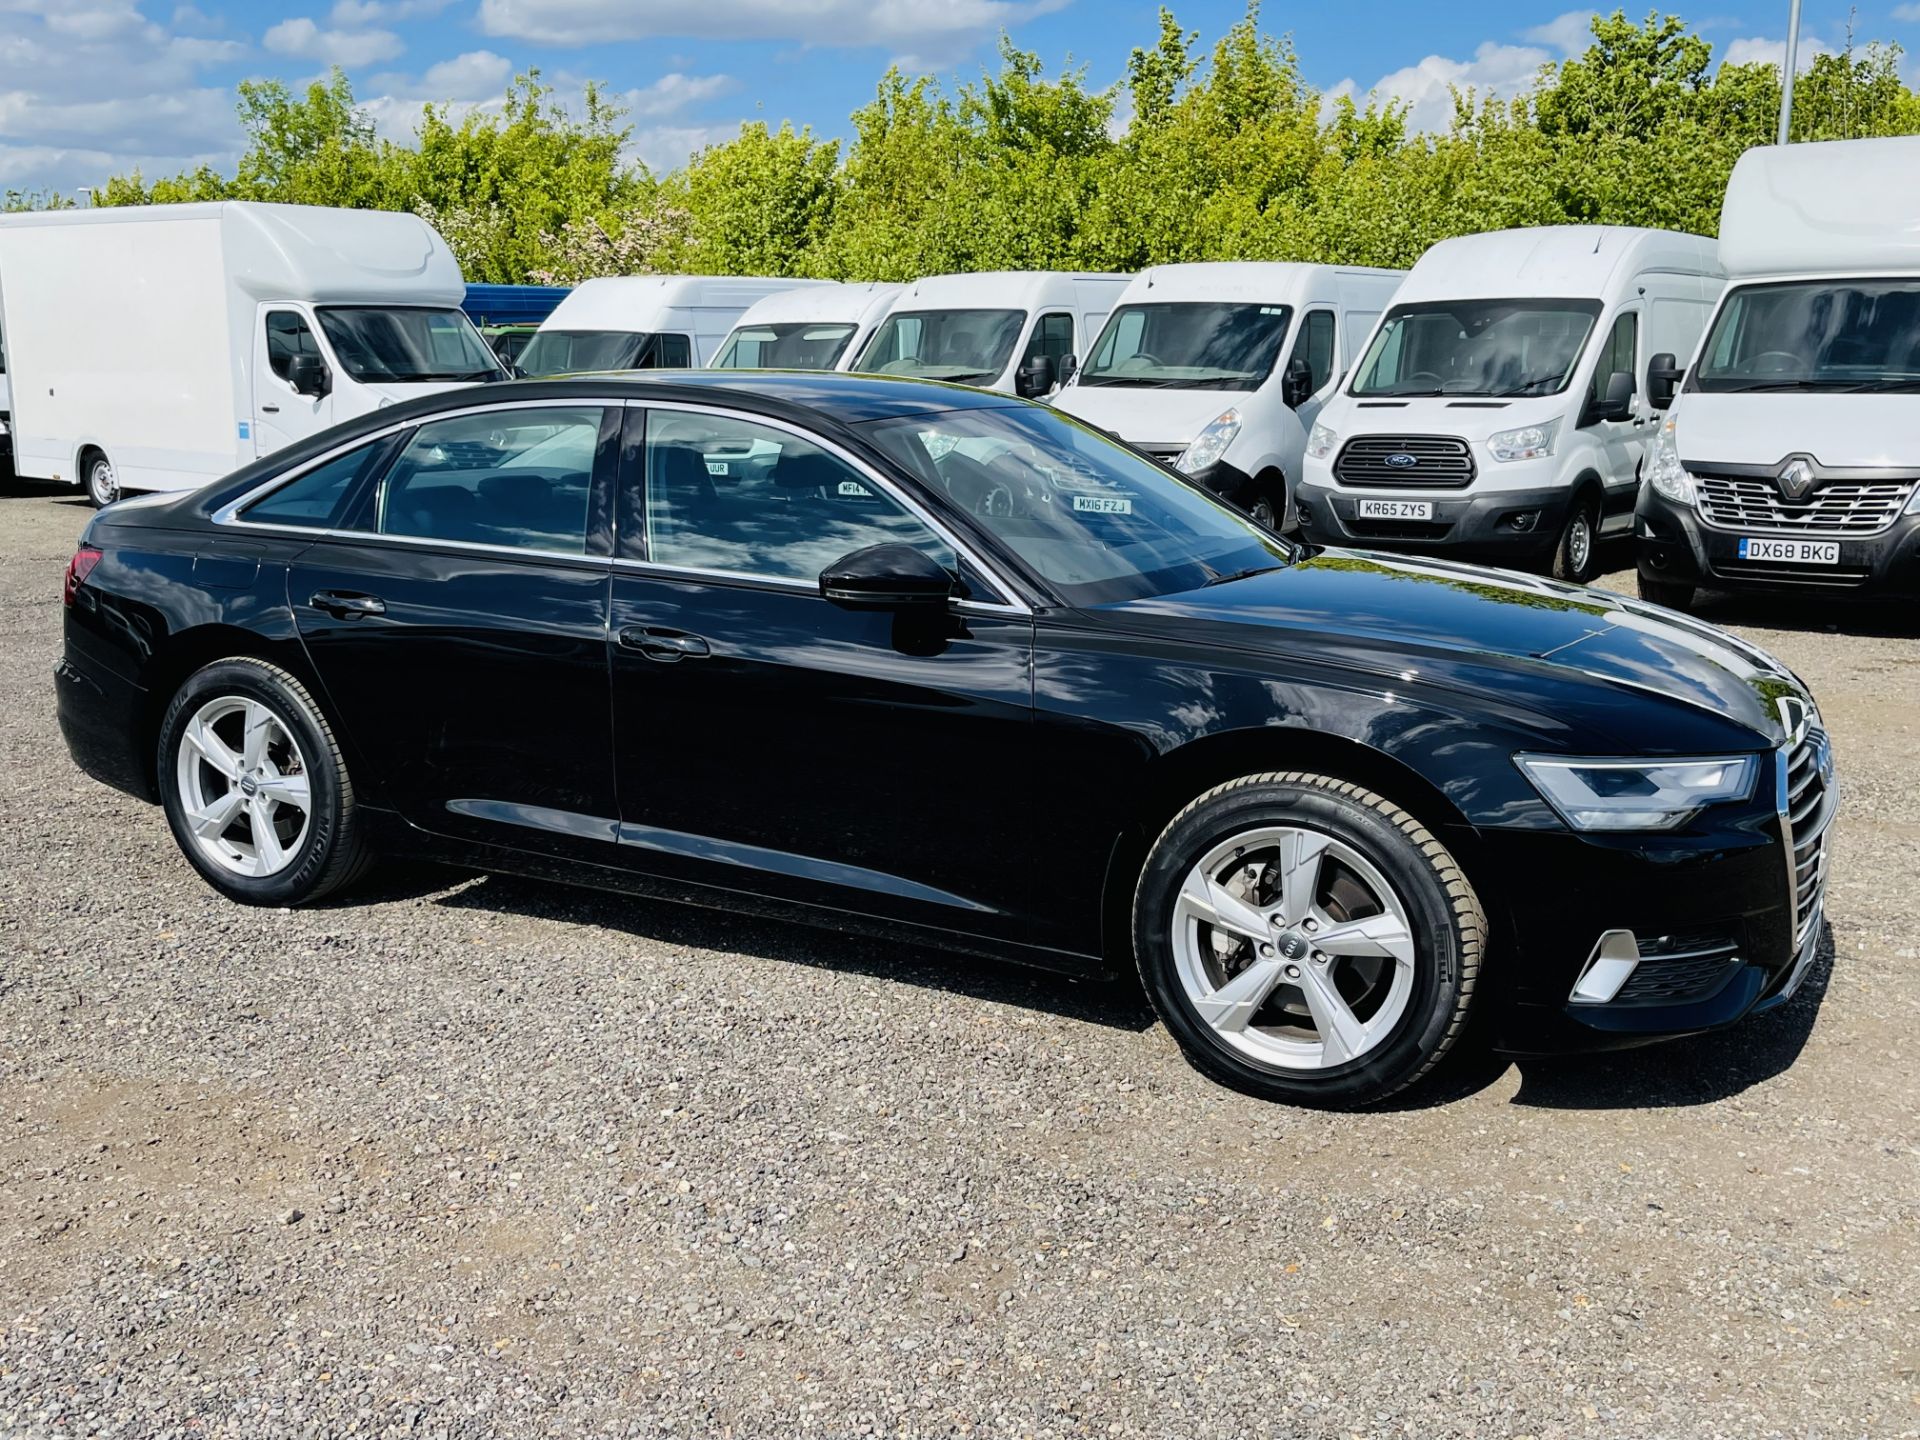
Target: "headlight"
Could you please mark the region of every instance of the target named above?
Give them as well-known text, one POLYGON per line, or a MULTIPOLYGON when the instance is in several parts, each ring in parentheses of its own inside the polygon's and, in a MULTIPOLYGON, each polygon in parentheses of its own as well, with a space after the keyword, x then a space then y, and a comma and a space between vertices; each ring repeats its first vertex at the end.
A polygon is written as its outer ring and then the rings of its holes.
POLYGON ((1338 443, 1339 438, 1337 434, 1325 425, 1316 423, 1310 433, 1305 452, 1308 457, 1316 459, 1324 459, 1333 452, 1338 443))
POLYGON ((1176 460, 1175 467, 1184 473, 1195 474, 1216 464, 1241 429, 1242 419, 1238 408, 1229 408, 1205 426, 1176 460))
POLYGON ((1567 824, 1575 830, 1596 831, 1664 830, 1679 827, 1708 805, 1744 800, 1751 794, 1758 763, 1755 755, 1673 760, 1635 760, 1517 754, 1516 764, 1567 824))
POLYGON ((1678 456, 1674 437, 1675 419, 1669 415, 1659 430, 1644 477, 1658 494, 1678 504, 1690 506, 1696 502, 1695 480, 1683 467, 1678 456))
POLYGON ((1559 422, 1555 419, 1542 423, 1496 432, 1488 437, 1487 445, 1494 458, 1500 461, 1518 461, 1552 456, 1559 422))

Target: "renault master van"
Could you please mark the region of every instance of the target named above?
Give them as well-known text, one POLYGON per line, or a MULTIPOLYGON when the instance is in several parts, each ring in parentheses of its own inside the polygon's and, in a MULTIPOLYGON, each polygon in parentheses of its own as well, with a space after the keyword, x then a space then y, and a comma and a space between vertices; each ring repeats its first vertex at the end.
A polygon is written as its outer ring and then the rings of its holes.
POLYGON ((1098 331, 1128 280, 1124 276, 1083 273, 1003 271, 929 277, 907 284, 850 368, 860 371, 938 379, 1035 398, 1049 394, 1073 370, 1086 342, 1098 331))
POLYGON ((826 282, 756 277, 664 276, 623 276, 588 279, 568 293, 545 319, 518 359, 520 371, 529 376, 660 368, 696 368, 708 365, 730 330, 750 306, 769 295, 826 282))
POLYGON ((1057 397, 1056 404, 1173 465, 1274 528, 1287 524, 1289 486, 1299 479, 1307 432, 1342 372, 1404 279, 1401 271, 1286 263, 1193 263, 1151 267, 1133 278, 1072 384, 1057 397))
POLYGON ((1374 333, 1353 375, 1320 414, 1309 439, 1299 501, 1301 529, 1311 541, 1458 554, 1585 581, 1598 572, 1601 539, 1630 532, 1642 468, 1656 428, 1647 375, 1654 354, 1691 352, 1723 284, 1713 240, 1666 231, 1594 226, 1559 226, 1485 233, 1444 240, 1423 254, 1374 333))
MULTIPOLYGON (((1698 589, 1793 591, 1807 596, 1920 595, 1920 187, 1920 137, 1809 143, 1749 150, 1736 164, 1725 199, 1718 248, 1730 284, 1655 441, 1637 518, 1639 592, 1657 603, 1685 609, 1698 589)), ((1654 404, 1668 401, 1688 351, 1675 345, 1656 362, 1654 404)))
POLYGON ((460 308, 466 289, 456 259, 430 225, 409 213, 229 202, 40 212, 0 216, 0 330, 6 334, 18 474, 80 484, 94 504, 107 504, 123 491, 195 488, 273 450, 351 417, 450 386, 505 378, 506 372, 460 308))
POLYGON ((713 368, 848 369, 901 290, 898 284, 871 282, 809 285, 782 291, 755 302, 740 318, 713 361, 713 368))

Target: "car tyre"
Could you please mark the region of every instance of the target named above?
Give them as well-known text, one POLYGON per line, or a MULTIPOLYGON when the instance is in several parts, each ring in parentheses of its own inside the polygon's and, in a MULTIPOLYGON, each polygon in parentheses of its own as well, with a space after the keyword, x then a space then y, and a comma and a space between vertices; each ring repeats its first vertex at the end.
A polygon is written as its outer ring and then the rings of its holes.
POLYGON ((190 676, 173 698, 162 721, 158 738, 157 775, 167 821, 182 852, 212 886, 234 900, 254 905, 293 906, 315 901, 358 880, 375 858, 363 832, 352 782, 330 723, 300 679, 283 669, 256 658, 236 657, 209 664, 190 676))
POLYGON ((1378 1103, 1417 1081, 1440 1063, 1466 1027, 1486 943, 1486 916, 1467 876, 1446 847, 1412 814, 1360 785, 1318 773, 1252 774, 1208 790, 1176 815, 1153 844, 1140 875, 1133 904, 1133 939, 1140 976, 1151 1002, 1192 1065, 1216 1080, 1261 1098, 1318 1107, 1353 1108, 1378 1103))
POLYGON ((1551 567, 1553 578, 1576 583, 1588 583, 1599 571, 1598 507, 1592 496, 1581 496, 1571 507, 1554 549, 1551 567))
POLYGON ((1680 612, 1691 611, 1696 595, 1696 587, 1689 582, 1653 579, 1640 572, 1637 576, 1637 588, 1639 597, 1647 602, 1680 612))
POLYGON ((121 498, 121 491, 112 462, 104 453, 94 450, 88 452, 83 462, 81 488, 90 504, 96 509, 103 508, 121 498))

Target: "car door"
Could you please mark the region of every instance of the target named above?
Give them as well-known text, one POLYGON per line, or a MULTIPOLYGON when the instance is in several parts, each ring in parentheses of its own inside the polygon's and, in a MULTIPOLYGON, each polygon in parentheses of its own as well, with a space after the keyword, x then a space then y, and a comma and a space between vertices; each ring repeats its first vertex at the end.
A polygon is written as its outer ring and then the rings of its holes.
POLYGON ((1604 457, 1602 534, 1615 534, 1631 527, 1653 412, 1647 402, 1643 362, 1639 354, 1639 308, 1631 305, 1618 312, 1607 333, 1589 385, 1587 404, 1592 406, 1604 392, 1610 375, 1617 370, 1634 376, 1633 413, 1627 420, 1609 421, 1588 417, 1596 443, 1604 457))
POLYGON ((616 826, 605 639, 611 543, 606 507, 618 458, 621 407, 575 400, 484 406, 431 419, 394 437, 391 456, 344 502, 338 517, 288 569, 288 599, 303 643, 352 748, 350 763, 385 804, 430 832, 541 851, 609 859, 616 826))
POLYGON ((294 390, 289 378, 290 363, 297 355, 326 356, 307 315, 296 307, 262 303, 257 316, 252 384, 253 410, 250 427, 255 456, 265 456, 334 423, 334 407, 332 395, 303 395, 294 390))
POLYGON ((614 722, 622 839, 633 867, 723 889, 752 892, 969 933, 1047 943, 1024 921, 1044 874, 1010 860, 1003 831, 1029 794, 1032 625, 1027 609, 969 565, 954 539, 874 471, 831 444, 787 424, 708 408, 656 406, 630 415, 610 618, 614 722), (913 544, 969 578, 973 599, 921 614, 841 608, 820 595, 819 572, 851 551, 886 542, 913 544))

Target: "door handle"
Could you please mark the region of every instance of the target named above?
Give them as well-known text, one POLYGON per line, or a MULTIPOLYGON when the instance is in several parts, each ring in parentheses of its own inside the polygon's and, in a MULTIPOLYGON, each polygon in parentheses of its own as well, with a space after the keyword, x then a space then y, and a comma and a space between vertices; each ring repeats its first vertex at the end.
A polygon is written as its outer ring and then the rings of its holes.
POLYGON ((647 658, 664 663, 673 663, 685 658, 707 657, 711 652, 707 641, 699 636, 659 627, 641 626, 624 628, 619 635, 620 645, 637 650, 647 658))
POLYGON ((279 413, 279 406, 274 404, 265 404, 263 403, 260 408, 264 413, 279 413))
POLYGON ((314 592, 309 602, 312 607, 337 618, 356 619, 364 616, 385 614, 385 602, 377 596, 330 590, 314 592))

